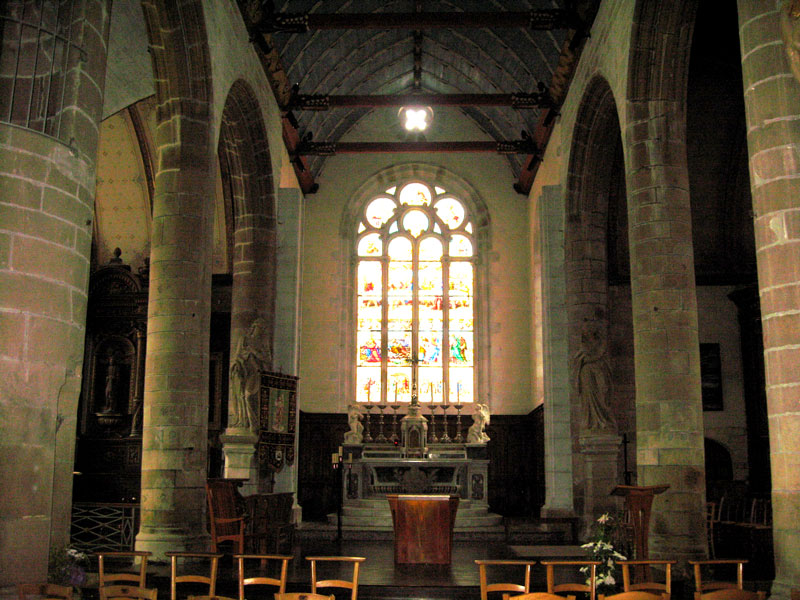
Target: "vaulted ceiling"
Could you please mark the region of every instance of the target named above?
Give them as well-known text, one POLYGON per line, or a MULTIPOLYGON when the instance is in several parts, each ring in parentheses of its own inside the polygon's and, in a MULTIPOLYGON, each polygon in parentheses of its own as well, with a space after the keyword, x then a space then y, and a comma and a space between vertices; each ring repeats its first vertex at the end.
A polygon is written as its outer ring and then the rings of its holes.
MULTIPOLYGON (((529 108, 500 99, 456 99, 461 109, 495 142, 528 141, 504 152, 521 178, 533 165, 537 145, 541 151, 547 136, 542 126, 548 111, 554 113, 565 94, 575 57, 594 14, 593 2, 579 2, 568 11, 564 0, 329 0, 286 0, 273 3, 254 0, 238 0, 245 22, 266 59, 278 100, 289 111, 290 124, 300 140, 337 143, 371 107, 342 106, 321 110, 303 110, 292 99, 291 86, 301 95, 393 95, 404 94, 447 95, 439 101, 454 102, 454 95, 528 94, 529 108)), ((325 157, 310 152, 303 159, 312 179, 321 169, 325 157)), ((386 142, 408 141, 399 130, 397 138, 386 142)), ((300 153, 313 144, 299 145, 300 153)))

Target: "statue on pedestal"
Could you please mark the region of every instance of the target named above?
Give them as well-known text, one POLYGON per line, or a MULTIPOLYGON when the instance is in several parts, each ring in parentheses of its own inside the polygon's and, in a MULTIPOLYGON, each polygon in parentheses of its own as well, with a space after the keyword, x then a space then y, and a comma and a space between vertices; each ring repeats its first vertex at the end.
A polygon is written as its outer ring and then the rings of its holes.
POLYGON ((357 405, 350 405, 348 409, 348 422, 350 429, 344 436, 344 443, 349 444, 360 444, 363 440, 363 433, 364 427, 361 421, 363 417, 357 405))
POLYGON ((254 320, 246 332, 239 341, 231 362, 230 373, 231 407, 229 427, 248 429, 256 435, 259 427, 258 399, 260 387, 260 377, 261 373, 268 370, 271 360, 271 354, 269 348, 264 339, 267 330, 265 321, 259 317, 254 320))
POLYGON ((490 422, 490 410, 488 404, 476 404, 473 416, 473 424, 469 427, 467 435, 467 443, 487 443, 490 439, 485 430, 490 422))

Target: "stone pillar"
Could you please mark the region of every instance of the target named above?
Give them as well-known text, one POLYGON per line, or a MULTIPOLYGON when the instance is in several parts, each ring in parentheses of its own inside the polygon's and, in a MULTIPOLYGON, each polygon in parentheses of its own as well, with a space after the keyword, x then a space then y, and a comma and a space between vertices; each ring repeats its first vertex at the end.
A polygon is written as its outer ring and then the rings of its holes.
MULTIPOLYGON (((49 547, 58 548, 69 541, 77 409, 82 372, 99 124, 102 110, 109 20, 108 3, 100 0, 66 3, 63 10, 75 10, 73 26, 63 32, 81 52, 63 52, 63 37, 56 43, 66 62, 51 64, 53 36, 38 34, 34 28, 18 29, 12 24, 20 19, 9 2, 0 4, 3 32, 0 66, 0 94, 5 111, 0 128, 0 350, 0 481, 4 482, 0 507, 0 588, 24 581, 46 581, 49 547), (63 97, 49 101, 40 95, 51 86, 63 88, 63 97)), ((43 31, 56 32, 55 13, 31 14, 26 14, 25 22, 39 23, 43 31)))
POLYGON ((800 14, 791 11, 792 2, 751 2, 740 0, 738 6, 745 106, 746 111, 758 274, 761 301, 772 478, 773 534, 776 575, 771 591, 772 597, 781 600, 789 597, 791 588, 800 588, 800 454, 800 334, 800 165, 798 161, 800 110, 800 82, 793 76, 788 58, 798 61, 797 47, 800 40, 800 14), (781 38, 781 19, 785 27, 781 38))
POLYGON ((619 512, 620 504, 617 498, 611 496, 611 492, 618 484, 618 465, 621 437, 613 434, 585 434, 580 437, 579 444, 584 460, 584 504, 583 517, 586 530, 590 528, 595 519, 604 513, 615 514, 619 512))
POLYGON ((566 292, 564 241, 564 201, 562 188, 555 186, 545 186, 538 201, 540 229, 539 233, 541 261, 542 333, 542 375, 545 383, 544 392, 545 480, 546 494, 545 503, 541 510, 542 517, 572 516, 574 512, 573 495, 572 439, 571 422, 568 341, 567 337, 566 292))
MULTIPOLYGON (((235 476, 248 479, 241 489, 243 494, 253 494, 268 488, 270 482, 259 482, 255 443, 258 435, 258 420, 257 389, 249 391, 256 394, 254 410, 255 421, 247 423, 237 417, 237 387, 234 383, 235 362, 243 344, 252 348, 258 348, 260 359, 246 368, 264 371, 272 370, 272 339, 274 328, 275 276, 275 258, 276 252, 275 215, 255 212, 243 213, 246 209, 240 208, 242 213, 235 216, 232 305, 231 314, 231 383, 229 387, 229 425, 222 439, 225 456, 225 477, 229 478, 235 476), (258 333, 254 335, 252 329, 257 322, 258 333)), ((265 203, 274 207, 274 202, 265 203)))
MULTIPOLYGON (((300 306, 302 271, 302 235, 304 199, 301 190, 294 188, 280 188, 277 197, 278 227, 277 237, 276 316, 274 339, 273 363, 276 371, 292 375, 299 375, 300 306)), ((275 475, 275 492, 296 492, 298 483, 298 449, 296 436, 294 453, 295 459, 294 464, 285 466, 283 470, 275 475)), ((295 431, 299 432, 299 415, 300 411, 296 411, 295 431)), ((298 521, 301 514, 300 507, 296 504, 295 511, 298 521)))
POLYGON ((627 182, 635 363, 638 486, 669 484, 671 489, 654 500, 650 555, 654 558, 670 558, 679 560, 683 571, 687 560, 706 556, 704 453, 697 308, 692 237, 692 225, 685 146, 685 123, 681 101, 638 101, 629 103, 625 141, 629 158, 627 182))
MULTIPOLYGON (((158 125, 156 135, 160 169, 156 175, 152 230, 142 444, 141 527, 136 539, 136 549, 153 551, 155 560, 163 560, 165 552, 206 550, 209 542, 205 519, 205 487, 207 463, 208 377, 210 331, 213 174, 215 170, 206 115, 178 113, 158 125)), ((169 112, 162 105, 158 111, 169 112)), ((183 110, 191 111, 187 102, 183 110)))

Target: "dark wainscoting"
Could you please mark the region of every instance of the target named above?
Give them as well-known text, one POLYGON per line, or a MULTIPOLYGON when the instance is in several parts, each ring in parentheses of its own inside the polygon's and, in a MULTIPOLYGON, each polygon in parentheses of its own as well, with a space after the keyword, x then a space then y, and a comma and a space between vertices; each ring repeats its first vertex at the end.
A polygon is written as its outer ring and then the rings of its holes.
MULTIPOLYGON (((488 444, 489 460, 489 503, 491 511, 506 516, 537 516, 544 501, 544 468, 543 411, 541 406, 526 415, 492 415, 487 432, 491 439, 488 444)), ((322 521, 329 514, 336 512, 339 500, 338 473, 332 468, 331 455, 336 453, 348 428, 346 414, 322 413, 300 412, 298 501, 303 508, 303 520, 322 521)), ((469 417, 461 420, 464 437, 471 421, 469 417)), ((455 426, 455 416, 448 421, 451 437, 455 426)))

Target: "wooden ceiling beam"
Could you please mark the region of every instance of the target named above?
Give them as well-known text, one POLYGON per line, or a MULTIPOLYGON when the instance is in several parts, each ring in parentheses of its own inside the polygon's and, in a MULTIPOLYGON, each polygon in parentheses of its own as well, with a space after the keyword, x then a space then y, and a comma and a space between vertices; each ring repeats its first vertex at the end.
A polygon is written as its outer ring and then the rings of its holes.
POLYGON ((504 106, 519 109, 530 109, 551 107, 553 103, 546 89, 540 84, 540 91, 536 93, 486 94, 433 94, 421 93, 386 95, 313 95, 293 94, 289 102, 289 110, 326 110, 343 107, 352 108, 362 107, 367 108, 397 106, 504 106))
POLYGON ((296 146, 296 155, 301 156, 315 155, 328 156, 340 154, 397 153, 484 153, 515 154, 538 154, 538 149, 530 138, 523 138, 519 140, 497 142, 493 141, 440 141, 436 142, 420 141, 390 142, 317 142, 303 141, 296 146))
POLYGON ((411 30, 489 28, 527 28, 535 30, 546 30, 580 28, 575 13, 564 9, 541 9, 529 11, 491 12, 425 12, 403 13, 311 13, 299 14, 264 12, 255 26, 257 31, 264 33, 284 32, 301 33, 318 30, 364 29, 406 29, 411 30))

